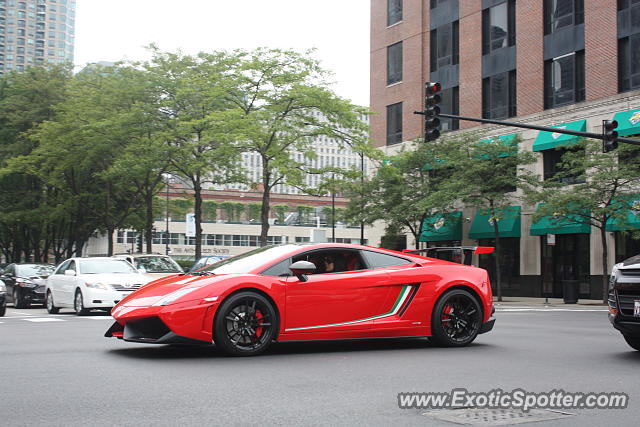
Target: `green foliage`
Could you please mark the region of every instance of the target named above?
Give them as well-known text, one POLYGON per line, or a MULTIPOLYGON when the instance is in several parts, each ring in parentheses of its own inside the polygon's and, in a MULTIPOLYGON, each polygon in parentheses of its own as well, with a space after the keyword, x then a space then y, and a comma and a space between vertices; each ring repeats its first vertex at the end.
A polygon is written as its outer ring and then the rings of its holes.
POLYGON ((276 205, 272 207, 275 212, 277 220, 279 225, 283 225, 285 223, 286 213, 290 211, 288 210, 290 209, 288 205, 276 205))
POLYGON ((217 219, 217 215, 218 203, 214 201, 204 201, 203 204, 203 219, 206 221, 214 221, 217 219))
POLYGON ((313 223, 314 219, 313 220, 312 215, 315 211, 313 207, 311 206, 300 205, 296 207, 296 208, 298 215, 298 223, 301 224, 308 224, 313 223))
POLYGON ((247 214, 248 220, 253 221, 259 221, 262 208, 262 205, 258 203, 250 203, 247 207, 247 214))

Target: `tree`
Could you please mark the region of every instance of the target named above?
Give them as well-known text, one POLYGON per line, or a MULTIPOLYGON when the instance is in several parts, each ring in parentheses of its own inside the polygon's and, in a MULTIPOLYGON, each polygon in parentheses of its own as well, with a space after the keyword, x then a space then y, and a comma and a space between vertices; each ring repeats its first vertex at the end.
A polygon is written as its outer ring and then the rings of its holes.
POLYGON ((441 189, 450 171, 450 166, 443 159, 443 154, 459 147, 450 140, 445 138, 428 145, 417 143, 407 150, 391 156, 382 162, 376 174, 363 183, 354 183, 346 188, 346 193, 350 200, 346 214, 347 220, 369 224, 379 220, 384 221, 395 230, 407 232, 413 234, 415 247, 418 247, 422 224, 427 216, 440 212, 447 212, 456 200, 456 195, 441 189))
POLYGON ((196 223, 195 252, 196 259, 202 256, 202 239, 203 201, 202 192, 206 183, 242 182, 243 178, 238 169, 239 150, 238 141, 242 140, 242 113, 229 99, 232 88, 230 84, 236 71, 237 55, 223 52, 211 53, 200 53, 195 56, 160 52, 153 44, 150 48, 154 57, 143 65, 158 93, 158 106, 165 124, 164 137, 171 150, 171 169, 187 180, 193 189, 195 222, 196 223))
POLYGON ((291 155, 295 152, 303 153, 308 157, 314 156, 311 144, 315 138, 322 135, 343 141, 349 139, 366 141, 367 126, 360 120, 364 110, 337 96, 328 87, 327 74, 320 66, 318 61, 305 54, 282 50, 257 49, 251 52, 238 52, 240 59, 237 68, 237 76, 231 100, 242 112, 244 119, 243 151, 258 153, 262 169, 259 185, 262 191, 261 229, 260 244, 266 246, 269 227, 270 195, 275 185, 282 184, 303 187, 305 173, 311 172, 303 160, 298 160, 291 155))
POLYGON ((496 277, 495 283, 498 301, 502 301, 502 283, 500 262, 502 255, 499 223, 508 213, 508 208, 522 199, 523 191, 532 188, 539 180, 526 166, 535 162, 536 158, 533 153, 519 149, 519 138, 515 136, 511 138, 498 138, 479 140, 478 134, 466 134, 456 141, 457 149, 446 151, 445 162, 452 165, 452 173, 443 183, 443 191, 455 194, 468 207, 473 207, 488 213, 494 231, 496 250, 494 258, 496 277))
POLYGON ((576 143, 577 150, 569 150, 563 155, 561 171, 552 179, 546 180, 536 191, 529 194, 530 202, 543 202, 534 216, 534 221, 546 216, 557 222, 588 225, 598 229, 603 250, 602 261, 602 283, 603 301, 606 302, 608 295, 608 274, 609 270, 608 247, 606 235, 607 223, 613 221, 624 224, 637 199, 640 182, 640 165, 637 161, 640 151, 637 147, 625 144, 621 144, 617 151, 603 154, 601 141, 588 140, 576 143), (572 185, 565 184, 572 181, 572 185))
POLYGON ((18 262, 22 258, 42 262, 47 261, 48 254, 60 241, 60 234, 64 235, 69 222, 57 207, 60 202, 59 193, 48 186, 36 176, 20 169, 12 170, 6 166, 13 158, 29 155, 37 146, 37 142, 30 138, 29 134, 38 124, 55 117, 55 106, 64 100, 66 96, 67 85, 72 76, 70 66, 56 65, 49 67, 31 67, 22 73, 10 73, 0 78, 0 247, 7 260, 18 262))

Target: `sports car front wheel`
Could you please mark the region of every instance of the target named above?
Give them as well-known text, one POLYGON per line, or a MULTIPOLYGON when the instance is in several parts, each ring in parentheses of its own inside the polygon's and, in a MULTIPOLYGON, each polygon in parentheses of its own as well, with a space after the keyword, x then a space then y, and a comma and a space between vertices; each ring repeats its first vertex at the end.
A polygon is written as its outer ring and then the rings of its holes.
POLYGON ((460 289, 453 289, 444 293, 435 305, 432 315, 432 339, 439 345, 450 347, 458 347, 467 345, 475 339, 480 329, 482 320, 482 312, 478 301, 467 291, 460 289))
POLYGON ((278 326, 278 320, 276 311, 270 301, 259 293, 248 291, 235 294, 225 299, 218 310, 214 323, 214 343, 228 354, 239 356, 251 356, 259 354, 266 350, 275 336, 278 326))

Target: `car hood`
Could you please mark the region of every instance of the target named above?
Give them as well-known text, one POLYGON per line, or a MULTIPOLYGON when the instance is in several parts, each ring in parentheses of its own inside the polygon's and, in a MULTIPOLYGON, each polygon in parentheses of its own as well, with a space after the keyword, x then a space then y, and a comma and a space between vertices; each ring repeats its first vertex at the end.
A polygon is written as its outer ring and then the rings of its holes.
MULTIPOLYGON (((171 276, 154 281, 139 289, 121 301, 118 305, 122 305, 130 307, 142 307, 151 306, 166 296, 178 290, 188 287, 199 288, 216 284, 220 284, 241 275, 235 274, 224 274, 226 275, 194 276, 187 275, 175 276, 171 276)), ((194 291, 189 297, 185 296, 185 299, 200 297, 198 291, 194 291)))
POLYGON ((640 255, 636 255, 625 260, 620 264, 617 265, 621 268, 627 268, 640 267, 640 255))
POLYGON ((145 284, 153 280, 141 274, 132 273, 130 274, 81 274, 76 276, 87 282, 91 283, 91 282, 107 284, 124 284, 128 283, 133 284, 145 284))
POLYGON ((150 278, 151 280, 155 280, 166 277, 180 275, 178 274, 182 274, 178 272, 164 273, 159 273, 145 272, 147 273, 142 273, 144 276, 150 278))

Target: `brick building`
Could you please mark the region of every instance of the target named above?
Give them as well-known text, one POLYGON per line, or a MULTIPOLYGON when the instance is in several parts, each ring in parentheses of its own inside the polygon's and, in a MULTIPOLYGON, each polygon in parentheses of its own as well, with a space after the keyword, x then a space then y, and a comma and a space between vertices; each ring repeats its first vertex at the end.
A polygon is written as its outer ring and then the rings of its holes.
MULTIPOLYGON (((424 82, 437 81, 443 85, 441 110, 446 113, 503 120, 515 120, 542 126, 573 126, 577 130, 600 132, 603 119, 618 119, 621 136, 640 135, 640 0, 371 0, 371 135, 373 144, 391 153, 423 135, 422 118, 412 113, 423 108, 424 82)), ((582 297, 601 298, 600 279, 603 273, 599 260, 603 251, 594 230, 546 230, 530 220, 536 206, 516 206, 517 220, 507 245, 512 258, 505 261, 510 270, 506 294, 540 296, 545 294, 561 296, 563 282, 578 280, 582 297)), ((552 176, 559 159, 560 140, 548 139, 554 134, 442 119, 442 131, 462 132, 469 129, 479 130, 488 137, 518 133, 523 141, 521 147, 539 153, 535 171, 545 177, 552 176)), ((447 237, 447 242, 488 243, 487 237, 473 227, 480 215, 467 209, 461 209, 459 233, 447 237)), ((640 252, 640 244, 626 233, 613 229, 608 233, 611 262, 640 252)), ((422 240, 428 245, 445 239, 425 235, 422 240)))

